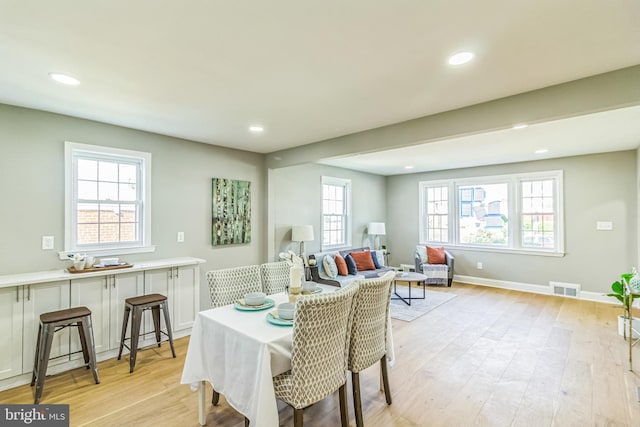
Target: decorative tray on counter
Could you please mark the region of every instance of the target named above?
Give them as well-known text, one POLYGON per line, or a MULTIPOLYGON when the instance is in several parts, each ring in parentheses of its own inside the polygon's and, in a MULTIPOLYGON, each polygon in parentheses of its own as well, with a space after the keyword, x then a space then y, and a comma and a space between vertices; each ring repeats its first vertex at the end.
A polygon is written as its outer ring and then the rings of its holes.
POLYGON ((133 264, 127 263, 120 263, 116 265, 101 266, 97 265, 87 269, 77 270, 72 266, 68 267, 66 270, 68 273, 77 274, 93 272, 120 269, 129 268, 133 267, 133 264))

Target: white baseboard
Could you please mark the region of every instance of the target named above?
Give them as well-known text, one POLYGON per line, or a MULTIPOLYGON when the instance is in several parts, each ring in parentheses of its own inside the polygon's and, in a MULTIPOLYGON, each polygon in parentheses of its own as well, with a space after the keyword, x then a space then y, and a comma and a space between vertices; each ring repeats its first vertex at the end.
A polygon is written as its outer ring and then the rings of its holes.
MULTIPOLYGON (((541 294, 562 297, 551 292, 551 287, 541 285, 518 282, 491 279, 478 277, 458 275, 454 274, 453 281, 462 283, 506 289, 541 294)), ((579 299, 583 300, 613 304, 620 304, 615 298, 609 297, 605 293, 601 293, 588 291, 581 291, 579 299)))

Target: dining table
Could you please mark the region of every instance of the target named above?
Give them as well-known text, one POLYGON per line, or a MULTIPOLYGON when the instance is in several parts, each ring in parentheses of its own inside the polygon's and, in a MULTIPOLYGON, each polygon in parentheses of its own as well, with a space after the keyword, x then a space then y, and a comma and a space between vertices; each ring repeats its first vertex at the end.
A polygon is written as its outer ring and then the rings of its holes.
MULTIPOLYGON (((198 417, 200 425, 206 425, 206 391, 207 383, 211 384, 215 390, 225 396, 227 403, 248 419, 252 427, 270 427, 279 425, 278 408, 272 378, 291 369, 291 358, 293 331, 292 325, 277 325, 269 322, 266 317, 276 309, 277 305, 289 300, 285 292, 266 296, 274 302, 274 307, 263 310, 246 310, 235 304, 200 311, 197 315, 193 326, 180 383, 191 385, 192 390, 198 390, 198 417)), ((390 320, 387 329, 387 356, 390 366, 393 366, 394 354, 390 320)), ((341 289, 328 285, 318 285, 318 292, 331 292, 341 289)))

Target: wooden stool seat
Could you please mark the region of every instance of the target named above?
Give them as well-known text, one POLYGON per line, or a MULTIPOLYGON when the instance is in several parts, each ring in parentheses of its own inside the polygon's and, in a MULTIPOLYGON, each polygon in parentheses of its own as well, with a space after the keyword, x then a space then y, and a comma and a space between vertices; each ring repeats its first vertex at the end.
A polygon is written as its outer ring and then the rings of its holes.
POLYGON ((168 339, 164 341, 169 341, 173 357, 176 358, 166 296, 159 294, 149 294, 125 299, 125 306, 123 323, 118 358, 120 361, 124 346, 130 350, 130 374, 134 371, 136 361, 142 316, 145 310, 151 309, 157 346, 160 347, 162 342, 161 335, 164 334, 168 339), (130 338, 126 338, 126 333, 130 311, 132 316, 131 333, 130 338), (166 328, 166 332, 161 330, 160 317, 160 312, 161 308, 163 312, 166 328), (131 347, 125 344, 125 339, 130 339, 131 347))
MULTIPOLYGON (((97 370, 94 339, 93 334, 91 315, 91 311, 86 307, 76 307, 67 309, 51 312, 41 314, 37 340, 33 372, 32 377, 31 386, 36 385, 34 404, 38 404, 42 395, 54 333, 70 326, 74 326, 78 328, 85 365, 88 369, 92 369, 92 373, 96 384, 100 383, 97 370)), ((66 356, 77 353, 77 352, 61 355, 66 356)))

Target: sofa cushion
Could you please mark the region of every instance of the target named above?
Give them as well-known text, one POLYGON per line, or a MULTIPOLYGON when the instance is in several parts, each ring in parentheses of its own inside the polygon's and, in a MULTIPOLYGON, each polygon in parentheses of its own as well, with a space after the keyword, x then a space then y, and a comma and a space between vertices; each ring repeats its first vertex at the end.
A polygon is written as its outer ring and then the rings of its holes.
POLYGON ((357 272, 357 267, 355 262, 352 256, 349 254, 350 255, 346 255, 345 259, 347 266, 348 272, 351 276, 351 274, 356 274, 357 272))
POLYGON ((336 251, 329 251, 325 252, 321 252, 315 253, 316 263, 318 270, 319 274, 323 275, 327 275, 324 269, 324 257, 328 255, 332 256, 333 258, 338 252, 336 251))
POLYGON ((420 263, 422 264, 427 263, 427 258, 426 245, 416 245, 416 252, 420 257, 420 263))
POLYGON ((338 275, 345 276, 349 275, 348 274, 348 270, 346 262, 344 258, 338 254, 337 254, 334 259, 338 271, 338 275))
POLYGON ((371 251, 359 251, 355 252, 351 252, 350 255, 353 259, 356 265, 357 272, 358 271, 375 270, 376 268, 371 255, 371 251))
POLYGON ((374 263, 375 269, 378 269, 382 267, 379 263, 378 260, 377 255, 375 251, 371 251, 373 252, 370 252, 373 263, 374 263))
POLYGON ((430 264, 446 264, 445 253, 444 247, 434 247, 426 246, 426 252, 429 265, 430 264))
POLYGON ((325 255, 323 259, 323 264, 326 275, 330 277, 331 278, 336 278, 338 274, 338 269, 335 261, 334 260, 333 256, 329 255, 325 255))

